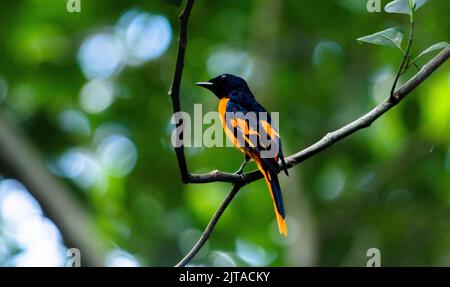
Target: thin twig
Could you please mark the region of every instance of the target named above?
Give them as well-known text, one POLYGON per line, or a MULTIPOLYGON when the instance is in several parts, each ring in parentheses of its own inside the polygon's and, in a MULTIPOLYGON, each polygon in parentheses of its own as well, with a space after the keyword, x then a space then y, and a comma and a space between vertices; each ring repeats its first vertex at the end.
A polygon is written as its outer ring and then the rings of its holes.
MULTIPOLYGON (((168 93, 172 100, 173 112, 176 113, 181 111, 180 94, 180 89, 183 70, 184 66, 184 62, 185 54, 187 43, 187 30, 188 20, 195 0, 188 0, 186 5, 183 11, 179 16, 180 20, 180 31, 178 43, 178 50, 176 64, 173 81, 168 93)), ((184 150, 184 146, 174 148, 176 153, 181 176, 184 183, 187 183, 189 178, 189 173, 185 157, 184 150)), ((179 122, 177 127, 183 123, 179 122)))
POLYGON ((239 191, 242 186, 240 185, 233 185, 233 187, 222 203, 214 214, 206 228, 202 234, 200 238, 191 250, 187 254, 175 267, 183 267, 191 261, 201 249, 205 243, 206 243, 210 236, 219 219, 233 199, 234 197, 239 191))
POLYGON ((409 38, 407 48, 405 52, 404 51, 404 56, 398 71, 395 78, 394 82, 392 86, 390 96, 390 100, 396 100, 396 98, 394 94, 399 80, 401 75, 406 71, 409 65, 408 60, 409 62, 410 56, 410 51, 413 41, 414 37, 415 25, 414 21, 413 16, 414 11, 411 11, 410 30, 409 38))

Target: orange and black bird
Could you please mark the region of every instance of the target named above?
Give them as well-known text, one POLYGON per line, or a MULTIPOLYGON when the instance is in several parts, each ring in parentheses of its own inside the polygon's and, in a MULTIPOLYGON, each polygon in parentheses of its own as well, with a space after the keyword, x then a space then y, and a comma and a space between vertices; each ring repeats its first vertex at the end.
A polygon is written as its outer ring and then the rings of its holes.
POLYGON ((287 229, 285 221, 285 213, 281 191, 277 175, 281 171, 277 160, 280 160, 282 169, 288 175, 286 163, 283 155, 281 142, 278 131, 273 127, 271 119, 265 108, 258 103, 245 80, 239 77, 229 74, 222 74, 206 82, 200 82, 196 85, 206 88, 215 94, 219 99, 218 111, 220 115, 220 119, 226 135, 234 145, 244 153, 245 159, 236 173, 241 174, 246 164, 251 159, 255 162, 263 175, 270 191, 273 202, 279 230, 281 234, 287 235, 287 229), (275 152, 269 153, 267 151, 273 150, 275 146, 275 152), (247 117, 251 113, 254 117, 247 117))

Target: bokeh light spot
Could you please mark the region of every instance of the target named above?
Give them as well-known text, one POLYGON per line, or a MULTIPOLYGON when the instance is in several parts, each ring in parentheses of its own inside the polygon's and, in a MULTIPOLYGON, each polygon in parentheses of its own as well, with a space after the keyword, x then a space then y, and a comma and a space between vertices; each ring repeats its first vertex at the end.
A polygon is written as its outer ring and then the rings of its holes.
POLYGON ((386 98, 386 95, 389 95, 392 84, 392 83, 394 76, 393 72, 392 67, 388 66, 390 67, 385 67, 375 72, 375 74, 371 77, 372 87, 372 98, 375 104, 379 103, 380 102, 386 98))
POLYGON ((253 61, 250 56, 250 55, 243 51, 235 49, 229 48, 220 48, 210 55, 207 62, 207 68, 210 75, 212 77, 216 76, 223 73, 229 73, 234 74, 240 76, 244 78, 248 78, 251 76, 253 69, 253 61))
POLYGON ((107 256, 106 259, 106 266, 111 267, 139 267, 140 265, 139 261, 132 255, 129 253, 123 250, 119 249, 111 251, 107 256))
POLYGON ((83 135, 90 135, 90 126, 89 121, 86 115, 80 111, 72 109, 67 109, 69 110, 65 110, 58 115, 58 123, 62 130, 70 134, 83 135))
POLYGON ((99 163, 93 154, 87 150, 82 148, 71 148, 64 153, 60 158, 57 166, 59 170, 60 175, 73 180, 80 186, 85 189, 91 187, 98 182, 101 175, 101 167, 99 163))
POLYGON ((252 244, 248 242, 241 239, 237 239, 236 242, 236 247, 237 255, 244 261, 251 266, 265 266, 269 264, 274 258, 274 256, 269 256, 265 250, 261 247, 252 244))
POLYGON ((108 174, 121 177, 126 175, 131 172, 135 165, 137 160, 137 150, 135 146, 132 141, 125 137, 121 135, 111 135, 104 139, 99 145, 97 149, 97 153, 102 166, 108 174))
POLYGON ((100 80, 92 80, 85 84, 81 90, 80 95, 80 104, 83 110, 89 113, 99 113, 105 110, 112 104, 114 97, 114 87, 112 83, 108 81, 100 80))
POLYGON ((78 61, 85 76, 89 79, 104 79, 110 77, 120 71, 123 66, 122 62, 123 52, 122 42, 112 33, 99 33, 101 34, 96 34, 86 39, 79 50, 78 57, 78 61))
POLYGON ((333 61, 341 57, 344 53, 343 47, 334 41, 324 40, 318 43, 315 48, 313 54, 313 61, 316 66, 318 66, 325 63, 329 61, 333 61))
POLYGON ((333 166, 334 167, 328 167, 323 170, 317 180, 317 190, 320 197, 324 200, 333 200, 337 198, 341 193, 345 184, 346 180, 345 174, 338 168, 333 166))
POLYGON ((213 258, 212 265, 214 267, 235 267, 237 266, 235 261, 231 256, 224 252, 219 251, 215 251, 213 254, 213 258))
POLYGON ((62 237, 56 226, 47 218, 43 216, 42 210, 38 202, 32 197, 21 183, 15 180, 6 179, 0 181, 0 211, 2 226, 2 233, 7 235, 19 248, 19 252, 7 261, 6 266, 63 266, 65 259, 65 248, 62 243, 62 237))
POLYGON ((172 30, 169 21, 163 15, 154 15, 147 13, 133 10, 124 14, 120 19, 117 25, 117 31, 124 43, 125 49, 124 61, 129 65, 134 66, 140 65, 145 62, 160 57, 168 48, 172 38, 172 30))
POLYGON ((95 130, 92 141, 94 145, 99 145, 101 141, 110 136, 115 134, 117 135, 121 135, 129 138, 130 132, 126 127, 119 123, 109 122, 101 124, 96 130, 95 130))
POLYGON ((4 180, 0 182, 0 212, 1 216, 4 221, 12 226, 17 226, 21 222, 27 218, 31 216, 38 216, 42 215, 42 211, 37 201, 28 193, 27 193, 25 188, 20 182, 13 180, 4 180))

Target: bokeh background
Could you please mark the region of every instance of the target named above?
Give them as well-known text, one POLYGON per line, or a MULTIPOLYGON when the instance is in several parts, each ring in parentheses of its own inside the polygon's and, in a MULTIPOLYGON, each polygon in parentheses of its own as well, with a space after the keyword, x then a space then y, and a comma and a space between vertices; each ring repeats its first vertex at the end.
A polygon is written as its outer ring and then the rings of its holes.
MULTIPOLYGON (((229 184, 182 185, 170 139, 171 104, 167 91, 173 75, 177 44, 179 8, 161 0, 131 1, 81 0, 82 13, 67 13, 64 0, 18 0, 1 2, 0 17, 0 266, 66 266, 68 248, 80 248, 83 264, 103 264, 109 266, 172 266, 192 247, 229 189, 229 184)), ((278 234, 271 200, 264 183, 260 181, 243 188, 222 217, 208 243, 193 261, 192 265, 223 266, 366 266, 368 248, 379 248, 383 266, 450 265, 450 65, 446 63, 399 106, 377 121, 373 126, 354 135, 290 171, 291 177, 280 176, 288 218, 289 237, 283 238, 278 234)), ((357 44, 356 38, 394 26, 409 28, 407 15, 367 12, 365 0, 300 1, 259 0, 199 1, 194 6, 189 27, 189 40, 182 89, 182 107, 192 113, 194 104, 202 103, 204 112, 216 109, 217 99, 193 84, 226 71, 246 78, 258 99, 271 111, 280 111, 281 131, 287 155, 294 153, 369 110, 388 95, 401 54, 393 48, 357 44)), ((412 51, 416 54, 435 42, 450 40, 449 0, 432 0, 417 12, 417 35, 412 51)), ((187 161, 192 172, 204 172, 216 169, 234 172, 242 161, 242 155, 233 148, 187 148, 187 161)), ((422 66, 431 55, 419 61, 422 66)))

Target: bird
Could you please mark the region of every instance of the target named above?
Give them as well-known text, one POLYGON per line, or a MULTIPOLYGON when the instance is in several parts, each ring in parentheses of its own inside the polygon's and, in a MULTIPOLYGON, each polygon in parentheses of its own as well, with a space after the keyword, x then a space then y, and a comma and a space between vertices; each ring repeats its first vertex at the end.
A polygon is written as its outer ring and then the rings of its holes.
POLYGON ((272 122, 270 116, 265 108, 256 100, 247 83, 243 78, 230 74, 222 74, 205 82, 199 82, 195 84, 207 89, 213 93, 219 100, 218 110, 222 126, 227 137, 240 151, 244 153, 244 161, 235 173, 243 176, 243 172, 244 168, 249 161, 253 160, 264 177, 270 192, 273 203, 279 231, 282 235, 287 236, 287 228, 285 218, 285 212, 280 184, 277 176, 280 171, 280 166, 277 161, 280 160, 281 168, 287 176, 289 175, 287 165, 282 150, 281 140, 277 129, 272 126, 272 122), (270 149, 275 147, 275 152, 271 153, 267 153, 270 149), (253 115, 254 118, 245 116, 249 114, 253 115))

